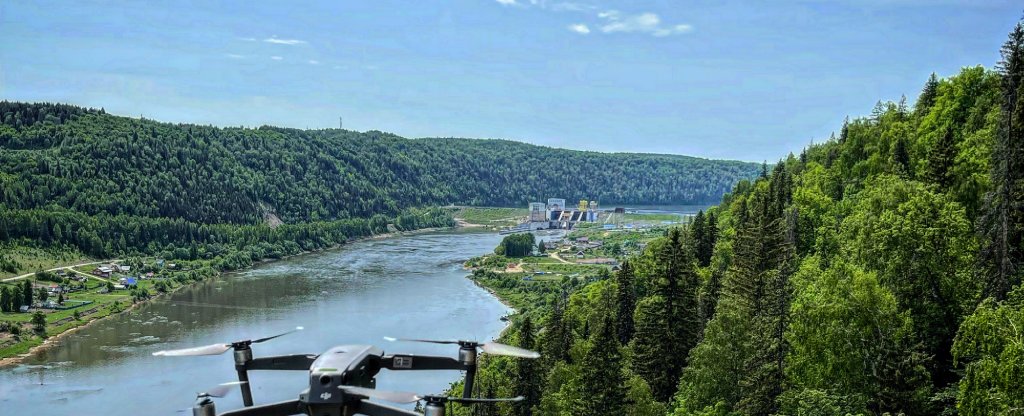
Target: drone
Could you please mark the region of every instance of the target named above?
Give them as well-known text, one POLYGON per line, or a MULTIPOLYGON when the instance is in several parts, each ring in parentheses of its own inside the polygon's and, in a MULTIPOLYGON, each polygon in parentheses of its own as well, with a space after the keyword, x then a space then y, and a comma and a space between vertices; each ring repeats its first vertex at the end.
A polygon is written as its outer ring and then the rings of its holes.
POLYGON ((300 326, 292 330, 268 337, 182 349, 153 352, 154 356, 189 356, 220 355, 232 349, 238 381, 223 384, 198 394, 192 409, 193 416, 218 416, 213 398, 224 397, 236 386, 240 389, 244 408, 223 412, 219 416, 277 416, 300 415, 323 416, 348 416, 358 414, 373 416, 444 416, 446 403, 466 404, 522 401, 524 397, 504 398, 472 398, 478 353, 533 359, 539 358, 540 353, 499 343, 457 340, 404 339, 385 337, 388 342, 412 342, 454 345, 459 347, 457 358, 408 354, 386 354, 382 349, 372 345, 337 345, 320 354, 296 354, 254 358, 251 346, 302 330, 300 326), (446 370, 465 371, 463 397, 376 390, 376 376, 382 368, 397 371, 446 370), (293 400, 254 406, 248 375, 250 370, 288 370, 309 372, 309 385, 293 400), (403 404, 423 402, 423 414, 416 412, 369 401, 373 399, 403 404))

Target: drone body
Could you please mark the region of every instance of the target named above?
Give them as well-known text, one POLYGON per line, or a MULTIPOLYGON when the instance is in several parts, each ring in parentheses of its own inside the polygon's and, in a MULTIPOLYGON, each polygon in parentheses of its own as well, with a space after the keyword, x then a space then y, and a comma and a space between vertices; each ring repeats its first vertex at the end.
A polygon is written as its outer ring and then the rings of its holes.
POLYGON ((220 414, 224 416, 283 416, 299 414, 322 416, 347 416, 358 414, 373 416, 419 416, 420 413, 367 401, 371 398, 400 403, 425 401, 424 416, 443 416, 446 402, 469 403, 522 400, 522 396, 511 399, 479 399, 470 397, 474 380, 478 348, 489 354, 531 358, 539 357, 538 353, 502 344, 465 341, 404 340, 440 344, 454 344, 459 346, 458 358, 405 354, 386 355, 382 349, 371 345, 338 345, 318 355, 304 354, 254 358, 250 345, 270 340, 293 331, 271 337, 176 350, 155 352, 153 356, 217 355, 232 349, 239 381, 222 385, 208 392, 199 394, 193 409, 193 416, 216 416, 216 412, 212 397, 221 397, 228 392, 227 386, 238 385, 241 390, 245 407, 220 414), (381 369, 400 371, 415 370, 452 370, 465 371, 464 396, 460 398, 374 390, 376 376, 381 369), (297 400, 254 406, 247 375, 249 370, 309 370, 309 387, 301 392, 297 400))
POLYGON ((320 355, 310 366, 309 388, 299 395, 299 400, 307 404, 316 415, 329 414, 328 409, 339 408, 348 401, 353 400, 340 389, 341 386, 356 386, 370 388, 375 387, 375 377, 381 368, 381 358, 385 353, 379 348, 368 345, 344 345, 334 347, 320 355))

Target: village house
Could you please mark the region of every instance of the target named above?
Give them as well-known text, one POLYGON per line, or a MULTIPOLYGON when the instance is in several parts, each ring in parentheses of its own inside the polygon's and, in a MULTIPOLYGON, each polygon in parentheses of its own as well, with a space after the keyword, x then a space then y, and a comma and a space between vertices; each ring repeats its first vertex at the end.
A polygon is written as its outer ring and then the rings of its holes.
POLYGON ((109 278, 113 271, 112 267, 106 265, 102 265, 96 268, 92 273, 97 276, 105 278, 109 278))

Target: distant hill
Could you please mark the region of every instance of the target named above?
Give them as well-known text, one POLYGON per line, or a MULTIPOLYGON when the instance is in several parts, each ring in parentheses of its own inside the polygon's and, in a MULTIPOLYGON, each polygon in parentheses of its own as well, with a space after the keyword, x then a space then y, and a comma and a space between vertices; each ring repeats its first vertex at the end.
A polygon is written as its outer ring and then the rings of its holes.
POLYGON ((99 110, 56 104, 0 102, 0 208, 28 210, 53 207, 89 215, 102 214, 182 219, 198 223, 256 224, 273 217, 291 223, 399 214, 404 208, 441 205, 522 206, 531 201, 552 197, 597 200, 606 206, 617 204, 687 204, 716 203, 739 180, 754 177, 761 170, 758 164, 670 155, 589 152, 550 148, 510 141, 444 138, 408 139, 377 131, 362 133, 337 129, 304 130, 269 127, 250 129, 163 123, 111 115, 99 110))

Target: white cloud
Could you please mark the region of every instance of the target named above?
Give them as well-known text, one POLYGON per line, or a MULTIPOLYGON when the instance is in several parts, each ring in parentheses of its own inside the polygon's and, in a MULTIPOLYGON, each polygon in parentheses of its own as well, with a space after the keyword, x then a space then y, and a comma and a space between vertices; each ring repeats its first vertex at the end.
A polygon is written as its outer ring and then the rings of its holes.
POLYGON ((226 57, 233 59, 241 59, 245 58, 245 55, 244 55, 229 53, 230 54, 225 54, 226 57))
POLYGON ((264 42, 276 44, 287 45, 293 45, 306 44, 307 42, 303 40, 293 39, 284 39, 278 38, 275 36, 271 37, 263 40, 264 42))
POLYGON ((315 60, 309 60, 308 63, 312 65, 319 65, 320 63, 319 61, 315 60))
POLYGON ((678 24, 669 28, 665 28, 659 29, 653 32, 654 36, 662 37, 676 34, 680 34, 689 33, 693 31, 693 27, 688 24, 678 24))
POLYGON ((279 56, 272 56, 269 58, 276 61, 280 61, 284 59, 283 57, 279 56))
POLYGON ((568 26, 568 29, 572 31, 580 34, 585 35, 590 33, 590 31, 589 27, 585 24, 579 23, 581 24, 572 24, 568 26))
POLYGON ((565 11, 570 12, 592 12, 596 10, 597 6, 582 3, 570 2, 559 2, 557 3, 553 3, 548 6, 548 10, 549 9, 556 12, 561 12, 565 11))
POLYGON ((598 14, 598 17, 605 20, 605 24, 599 28, 604 33, 646 33, 654 36, 661 37, 692 32, 693 28, 690 24, 678 24, 670 26, 663 26, 660 18, 657 14, 648 12, 632 15, 623 14, 615 10, 608 10, 598 14))
POLYGON ((507 6, 513 5, 517 5, 517 4, 516 0, 494 0, 500 4, 507 6))
POLYGON ((246 41, 249 42, 253 42, 257 41, 257 39, 252 37, 239 37, 238 40, 246 41))

